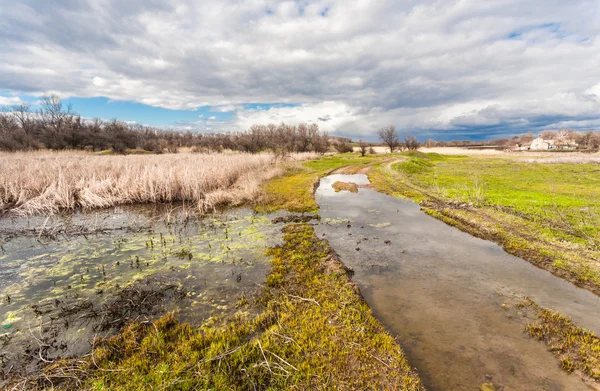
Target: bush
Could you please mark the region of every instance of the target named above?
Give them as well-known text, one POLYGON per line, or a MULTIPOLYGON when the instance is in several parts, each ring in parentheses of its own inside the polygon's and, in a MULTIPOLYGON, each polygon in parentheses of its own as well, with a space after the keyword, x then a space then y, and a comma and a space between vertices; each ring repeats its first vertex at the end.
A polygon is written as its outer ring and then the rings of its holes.
POLYGON ((353 152, 353 147, 351 142, 343 141, 339 141, 341 142, 338 142, 333 145, 336 150, 340 153, 344 153, 353 152))

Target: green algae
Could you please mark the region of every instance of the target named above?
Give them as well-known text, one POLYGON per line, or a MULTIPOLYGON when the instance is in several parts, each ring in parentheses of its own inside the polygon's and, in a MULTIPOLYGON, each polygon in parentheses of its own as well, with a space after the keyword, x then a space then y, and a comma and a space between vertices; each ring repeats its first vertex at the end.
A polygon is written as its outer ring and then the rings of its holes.
MULTIPOLYGON (((12 278, 0 279, 0 294, 11 298, 11 303, 0 307, 0 319, 4 319, 4 324, 11 324, 10 330, 4 330, 14 336, 29 326, 37 323, 36 317, 29 307, 33 303, 76 296, 79 300, 90 300, 101 305, 121 289, 154 275, 170 275, 181 280, 189 291, 208 293, 195 297, 195 308, 202 307, 206 310, 219 312, 229 309, 233 303, 226 302, 235 296, 228 291, 253 286, 253 281, 262 282, 268 266, 264 256, 265 249, 279 240, 278 228, 270 223, 270 218, 253 214, 249 211, 237 211, 229 215, 216 215, 183 223, 171 224, 158 223, 149 229, 127 232, 118 231, 86 237, 74 237, 42 244, 34 238, 17 238, 4 245, 7 251, 2 255, 2 266, 13 271, 12 278)), ((184 313, 186 308, 177 308, 184 313)))

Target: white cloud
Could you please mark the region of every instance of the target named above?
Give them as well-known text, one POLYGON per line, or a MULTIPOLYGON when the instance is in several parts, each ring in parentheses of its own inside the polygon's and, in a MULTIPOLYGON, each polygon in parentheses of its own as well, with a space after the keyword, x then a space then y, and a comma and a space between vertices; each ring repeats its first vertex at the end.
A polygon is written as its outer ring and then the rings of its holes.
POLYGON ((235 113, 230 126, 245 126, 251 122, 274 119, 297 122, 303 119, 317 121, 322 128, 348 134, 364 134, 388 122, 416 131, 432 130, 469 132, 480 127, 505 127, 510 131, 568 121, 576 125, 600 116, 600 80, 600 3, 596 0, 497 0, 347 1, 339 0, 291 1, 223 0, 187 1, 133 0, 125 2, 110 0, 55 1, 31 0, 25 3, 0 0, 0 23, 2 27, 3 59, 0 63, 0 90, 17 91, 35 95, 53 91, 65 96, 102 96, 173 109, 192 109, 211 105, 214 112, 235 113), (243 104, 297 103, 295 107, 274 107, 267 110, 245 110, 243 104))
POLYGON ((597 98, 600 98, 600 83, 599 83, 594 86, 586 90, 586 94, 593 95, 597 98))
POLYGON ((331 132, 342 129, 349 124, 357 121, 360 117, 346 104, 339 102, 332 102, 331 101, 314 104, 306 104, 298 106, 277 106, 266 109, 246 110, 238 112, 234 122, 238 128, 245 129, 256 123, 279 123, 284 122, 290 124, 298 124, 302 122, 311 123, 317 123, 321 129, 331 132))
POLYGON ((18 105, 22 103, 23 103, 21 99, 17 97, 10 97, 0 96, 0 106, 9 106, 18 105))

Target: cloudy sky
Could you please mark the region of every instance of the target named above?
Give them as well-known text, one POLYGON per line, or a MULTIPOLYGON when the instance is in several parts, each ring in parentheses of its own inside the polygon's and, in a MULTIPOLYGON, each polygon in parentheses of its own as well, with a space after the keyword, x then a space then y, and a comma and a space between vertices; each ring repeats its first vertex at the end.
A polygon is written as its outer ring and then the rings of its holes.
POLYGON ((560 127, 600 129, 600 0, 453 0, 431 1, 370 0, 286 1, 258 0, 0 0, 0 105, 13 105, 22 101, 35 103, 42 94, 57 93, 85 117, 114 118, 157 126, 183 128, 204 131, 241 130, 254 123, 314 121, 330 133, 355 137, 367 136, 388 123, 420 137, 480 139, 560 127))

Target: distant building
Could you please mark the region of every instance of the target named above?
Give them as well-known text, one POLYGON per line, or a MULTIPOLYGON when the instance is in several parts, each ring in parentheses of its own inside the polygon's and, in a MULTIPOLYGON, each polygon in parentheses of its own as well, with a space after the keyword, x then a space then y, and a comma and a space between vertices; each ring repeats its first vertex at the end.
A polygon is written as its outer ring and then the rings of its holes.
POLYGON ((533 140, 529 148, 531 150, 546 150, 553 149, 554 145, 554 140, 545 140, 540 136, 533 140))
POLYGON ((574 150, 578 148, 578 144, 574 140, 563 138, 559 140, 549 139, 544 139, 540 136, 533 140, 528 150, 574 150))

